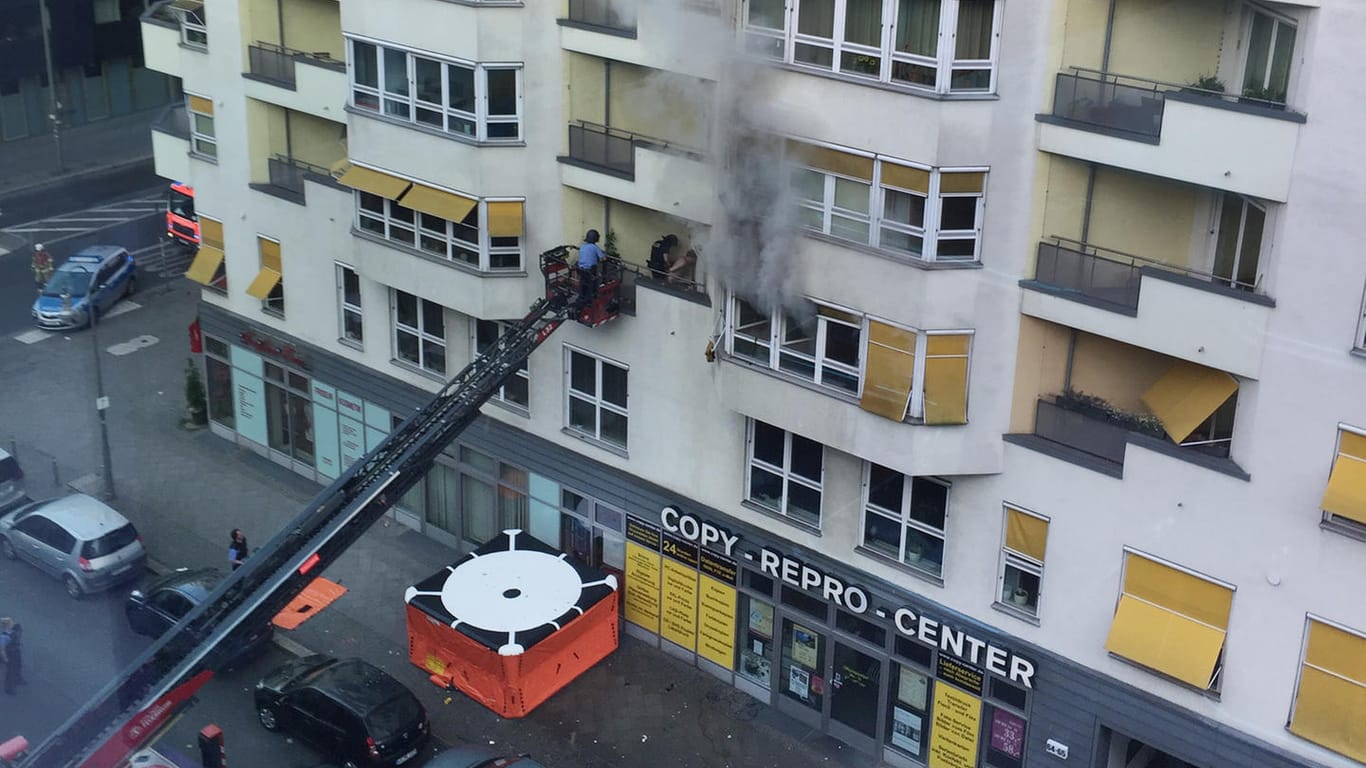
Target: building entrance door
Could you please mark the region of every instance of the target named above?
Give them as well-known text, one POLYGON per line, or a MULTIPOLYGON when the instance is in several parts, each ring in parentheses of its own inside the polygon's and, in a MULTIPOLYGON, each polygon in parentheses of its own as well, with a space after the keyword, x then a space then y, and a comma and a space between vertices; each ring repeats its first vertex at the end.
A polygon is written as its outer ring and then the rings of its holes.
POLYGON ((777 693, 775 699, 779 710, 814 728, 823 728, 824 713, 826 701, 826 674, 827 638, 817 630, 815 624, 805 619, 782 616, 781 621, 778 674, 774 682, 777 693))
POLYGON ((829 675, 829 733, 861 751, 876 753, 883 672, 883 660, 837 638, 834 642, 829 675))

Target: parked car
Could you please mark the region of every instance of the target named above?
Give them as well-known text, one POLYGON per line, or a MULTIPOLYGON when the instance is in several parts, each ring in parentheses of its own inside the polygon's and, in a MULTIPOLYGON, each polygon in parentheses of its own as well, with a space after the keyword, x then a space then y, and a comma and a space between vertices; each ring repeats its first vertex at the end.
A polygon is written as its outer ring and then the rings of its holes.
MULTIPOLYGON (((179 569, 153 579, 144 587, 131 592, 125 603, 125 612, 131 628, 137 633, 152 637, 161 637, 194 608, 203 602, 227 576, 223 571, 213 568, 194 569, 179 569)), ((216 649, 226 659, 225 668, 236 668, 256 657, 268 647, 274 635, 274 626, 268 621, 256 626, 239 626, 235 632, 216 649)))
POLYGON ((388 768, 405 764, 417 756, 431 734, 427 713, 415 696, 392 676, 362 659, 339 659, 317 654, 292 660, 267 675, 255 687, 255 702, 260 723, 268 730, 283 730, 309 743, 344 768, 379 767, 388 768))
POLYGON ((24 474, 15 457, 0 448, 0 512, 15 506, 27 499, 24 483, 24 474))
POLYGON ((437 755, 425 764, 424 768, 512 768, 546 768, 542 764, 534 760, 528 755, 501 755, 481 745, 469 744, 447 750, 437 755))
POLYGON ((76 599, 85 594, 105 590, 121 583, 139 578, 145 570, 146 556, 140 535, 129 521, 111 507, 86 494, 73 494, 61 498, 27 503, 0 517, 0 553, 11 560, 22 559, 62 581, 69 595, 76 599))
POLYGON ((32 314, 38 327, 46 329, 70 329, 89 325, 94 317, 106 313, 119 299, 131 295, 136 289, 136 262, 124 247, 109 245, 94 245, 85 248, 70 257, 52 276, 43 287, 33 305, 32 314))

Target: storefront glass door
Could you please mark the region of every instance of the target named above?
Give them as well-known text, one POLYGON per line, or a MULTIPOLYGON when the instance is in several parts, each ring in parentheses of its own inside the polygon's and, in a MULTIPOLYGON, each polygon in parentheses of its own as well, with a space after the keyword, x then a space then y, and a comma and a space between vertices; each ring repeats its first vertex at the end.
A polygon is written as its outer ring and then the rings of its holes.
POLYGON ((816 723, 821 723, 825 697, 825 638, 810 625, 783 617, 779 678, 775 681, 781 694, 779 701, 780 709, 805 721, 816 723))
MULTIPOLYGON (((881 659, 863 652, 836 639, 834 645, 830 682, 830 715, 833 725, 838 724, 869 740, 867 746, 870 750, 876 743, 882 669, 881 659)), ((851 740, 842 734, 835 734, 851 740)))

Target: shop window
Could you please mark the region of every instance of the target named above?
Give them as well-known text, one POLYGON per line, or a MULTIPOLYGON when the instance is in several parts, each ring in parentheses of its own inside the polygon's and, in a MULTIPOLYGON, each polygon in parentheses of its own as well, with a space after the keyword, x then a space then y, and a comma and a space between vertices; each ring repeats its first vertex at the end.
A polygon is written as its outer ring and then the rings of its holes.
POLYGON ((766 689, 771 688, 771 665, 774 624, 774 607, 771 603, 742 593, 739 598, 739 615, 743 618, 739 631, 739 662, 737 670, 739 674, 766 689))
POLYGON ((1047 518, 1019 509, 1007 506, 1005 512, 1003 543, 998 576, 999 591, 998 604, 1035 618, 1039 615, 1039 603, 1049 522, 1047 518))
POLYGON ((1328 529, 1366 538, 1366 431, 1358 428, 1340 424, 1338 429, 1336 450, 1327 485, 1320 506, 1323 512, 1323 521, 1328 529))
POLYGON ((393 292, 393 313, 395 353, 396 359, 435 374, 444 375, 446 371, 446 354, 444 309, 441 305, 396 289, 393 292))
POLYGON ((1024 718, 1006 708, 987 703, 983 710, 982 744, 983 764, 992 768, 1022 768, 1023 764, 1027 723, 1024 718))
POLYGON ((473 545, 483 544, 505 529, 526 529, 529 521, 529 476, 526 471, 468 447, 462 445, 459 451, 460 464, 461 537, 473 545))
POLYGON ((212 421, 234 431, 236 425, 235 418, 234 393, 229 347, 226 342, 206 335, 204 341, 205 348, 206 390, 209 417, 212 421))
POLYGON ((264 366, 266 417, 268 444, 271 449, 297 461, 311 465, 315 462, 312 418, 312 406, 308 378, 268 362, 264 366))
POLYGON ((927 758, 929 724, 928 717, 931 687, 933 682, 928 675, 912 667, 899 663, 892 663, 893 675, 890 688, 892 701, 888 714, 887 743, 897 751, 923 761, 927 758))
POLYGON ((1025 710, 1028 695, 1025 689, 1005 682, 998 678, 992 678, 990 690, 992 697, 1000 700, 1021 711, 1025 710))
POLYGON ((751 502, 805 525, 820 528, 823 479, 823 446, 819 443, 756 420, 750 420, 747 445, 748 463, 746 498, 751 502))
POLYGON ((884 646, 886 639, 886 631, 883 627, 858 617, 844 610, 836 610, 836 624, 837 628, 879 647, 884 646))
MULTIPOLYGON (((527 360, 523 359, 512 377, 503 384, 494 395, 493 399, 526 412, 529 405, 529 370, 527 360)), ((476 319, 473 331, 475 356, 486 354, 493 346, 499 337, 508 333, 511 327, 508 322, 476 319)))
POLYGON ((912 477, 871 462, 865 462, 863 544, 868 549, 937 578, 942 577, 949 484, 941 480, 923 477, 912 477))
POLYGON ((781 590, 781 601, 783 605, 793 608, 822 622, 826 621, 828 613, 828 604, 822 599, 808 594, 797 588, 784 585, 781 590))
POLYGON ((424 512, 424 517, 428 525, 433 526, 453 535, 459 535, 460 504, 459 487, 459 471, 438 461, 434 463, 426 478, 426 491, 427 503, 424 512))
POLYGON ((743 587, 771 597, 774 593, 775 584, 774 580, 755 571, 751 570, 742 570, 743 587))
POLYGON ((625 572, 625 514, 619 510, 592 498, 565 488, 561 490, 560 538, 558 545, 562 551, 590 565, 601 569, 622 579, 625 572))
POLYGON ((903 636, 895 637, 894 647, 896 654, 927 668, 931 666, 933 655, 933 649, 903 636))
POLYGON ((359 347, 364 342, 362 301, 359 274, 352 268, 343 264, 336 264, 337 280, 337 296, 340 338, 359 347))
POLYGON ((1358 761, 1366 762, 1366 679, 1366 634, 1308 614, 1306 621, 1300 671, 1288 727, 1294 734, 1358 761))
POLYGON ((817 712, 822 711, 825 695, 825 638, 812 627, 783 618, 782 625, 779 684, 782 695, 799 702, 817 712))
POLYGON ((627 447, 628 403, 628 371, 626 367, 566 346, 565 350, 566 364, 565 379, 567 428, 576 433, 623 449, 627 447))
POLYGON ((1199 768, 1192 763, 1107 727, 1101 727, 1096 753, 1103 756, 1096 768, 1127 768, 1139 761, 1153 768, 1199 768))

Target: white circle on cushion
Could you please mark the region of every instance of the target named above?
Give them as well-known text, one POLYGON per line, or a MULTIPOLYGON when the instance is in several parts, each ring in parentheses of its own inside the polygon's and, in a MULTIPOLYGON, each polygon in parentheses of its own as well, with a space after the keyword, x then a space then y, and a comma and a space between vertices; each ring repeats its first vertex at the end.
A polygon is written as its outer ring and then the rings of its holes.
POLYGON ((441 597, 443 606, 458 622, 489 631, 513 632, 531 630, 557 619, 576 606, 582 594, 582 583, 576 570, 564 558, 543 552, 514 550, 486 554, 470 559, 453 569, 442 588, 441 597))

